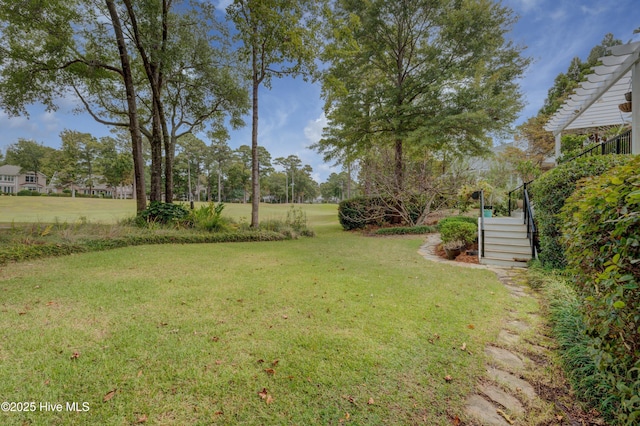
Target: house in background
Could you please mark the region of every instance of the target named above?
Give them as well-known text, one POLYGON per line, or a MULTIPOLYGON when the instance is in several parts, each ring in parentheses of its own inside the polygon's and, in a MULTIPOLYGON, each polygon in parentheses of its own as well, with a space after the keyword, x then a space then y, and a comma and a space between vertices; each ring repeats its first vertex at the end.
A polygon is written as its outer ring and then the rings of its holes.
POLYGON ((70 183, 64 184, 60 180, 56 171, 48 184, 47 193, 59 194, 65 192, 71 192, 72 196, 79 196, 121 199, 133 199, 133 185, 121 185, 113 187, 104 183, 104 176, 94 175, 90 178, 93 185, 87 185, 87 179, 81 179, 77 182, 73 184, 70 183))
POLYGON ((27 171, 22 172, 22 167, 11 165, 5 165, 0 167, 0 192, 6 194, 16 194, 22 190, 28 190, 42 193, 46 192, 47 182, 47 176, 39 172, 37 174, 27 171))

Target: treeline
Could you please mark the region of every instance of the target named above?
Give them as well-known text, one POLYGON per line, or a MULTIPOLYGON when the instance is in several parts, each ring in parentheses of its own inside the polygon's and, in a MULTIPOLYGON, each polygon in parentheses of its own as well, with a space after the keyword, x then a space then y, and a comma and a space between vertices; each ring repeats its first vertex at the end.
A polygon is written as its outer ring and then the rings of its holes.
MULTIPOLYGON (((9 146, 4 156, 0 156, 0 163, 17 165, 29 172, 46 174, 51 187, 70 190, 81 187, 90 189, 99 185, 112 188, 133 185, 133 164, 129 148, 130 142, 126 136, 97 138, 87 133, 65 130, 60 134, 61 144, 60 149, 44 146, 34 141, 22 139, 9 146)), ((202 140, 190 134, 179 138, 177 145, 177 153, 173 170, 174 200, 182 200, 236 202, 249 202, 251 197, 251 148, 245 144, 234 150, 224 141, 214 141, 208 145, 202 140)), ((296 155, 274 158, 265 148, 259 147, 261 186, 261 202, 296 203, 314 202, 320 198, 326 202, 338 202, 347 196, 347 173, 332 173, 325 183, 319 184, 314 180, 312 167, 306 164, 296 155)), ((150 148, 146 146, 144 158, 149 166, 150 148)), ((147 178, 151 174, 146 167, 147 178)))

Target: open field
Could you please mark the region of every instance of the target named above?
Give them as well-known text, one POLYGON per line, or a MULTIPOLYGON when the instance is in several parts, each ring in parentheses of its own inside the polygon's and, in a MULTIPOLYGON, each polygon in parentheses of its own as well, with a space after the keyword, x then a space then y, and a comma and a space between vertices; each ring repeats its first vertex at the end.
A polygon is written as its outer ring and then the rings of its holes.
MULTIPOLYGON (((109 223, 115 223, 120 220, 135 216, 135 200, 125 200, 49 197, 16 197, 2 196, 0 200, 0 223, 51 223, 56 221, 63 222, 76 222, 85 219, 92 222, 109 223)), ((295 204, 295 206, 303 208, 313 226, 321 226, 335 220, 336 205, 324 204, 295 204)), ((260 209, 260 219, 283 219, 291 205, 261 204, 260 209)), ((251 204, 225 204, 224 215, 249 222, 251 215, 251 204)), ((205 203, 195 203, 195 208, 205 203)))
MULTIPOLYGON (((371 238, 340 231, 334 205, 303 206, 318 237, 280 242, 142 246, 7 265, 0 268, 0 362, 0 393, 5 401, 35 401, 39 410, 31 412, 2 412, 1 424, 204 424, 413 424, 448 425, 455 416, 462 416, 463 402, 484 372, 484 345, 495 338, 514 301, 492 273, 427 262, 417 254, 421 237, 371 238), (40 402, 61 403, 65 409, 60 412, 40 410, 40 402), (66 402, 89 408, 84 412, 66 412, 66 402)), ((229 205, 225 213, 248 218, 249 206, 229 205)), ((264 206, 262 218, 286 212, 286 206, 264 206)))

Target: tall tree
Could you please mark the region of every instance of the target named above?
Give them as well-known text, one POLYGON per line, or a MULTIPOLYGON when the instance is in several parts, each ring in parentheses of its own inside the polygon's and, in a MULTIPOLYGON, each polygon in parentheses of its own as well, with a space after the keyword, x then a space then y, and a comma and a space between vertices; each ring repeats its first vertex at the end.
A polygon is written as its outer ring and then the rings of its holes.
POLYGON ((114 198, 123 197, 126 195, 123 187, 133 183, 133 163, 130 155, 126 154, 125 148, 129 141, 120 140, 110 137, 104 137, 99 140, 99 145, 98 149, 99 155, 97 162, 103 176, 104 182, 113 189, 112 193, 114 198))
POLYGON ((289 203, 289 189, 290 187, 291 201, 293 203, 295 203, 295 191, 296 177, 297 173, 302 167, 302 161, 298 156, 294 155, 290 155, 287 157, 279 157, 274 160, 275 163, 283 167, 285 174, 287 177, 287 191, 286 202, 289 203))
POLYGON ((36 141, 24 139, 19 139, 16 143, 12 144, 7 148, 6 155, 6 162, 9 164, 20 166, 23 171, 33 173, 35 177, 36 183, 38 183, 38 175, 42 170, 46 156, 48 152, 46 147, 36 141))
POLYGON ((342 152, 355 149, 361 157, 373 146, 383 144, 393 147, 395 192, 402 192, 404 185, 405 154, 409 151, 406 145, 427 146, 433 150, 445 149, 474 154, 482 152, 491 142, 490 134, 507 130, 522 106, 516 79, 521 76, 529 61, 521 56, 521 49, 505 38, 515 20, 511 10, 489 0, 452 1, 414 0, 356 2, 347 0, 339 0, 335 2, 329 47, 325 51, 325 59, 331 63, 323 79, 323 93, 329 126, 317 149, 323 152, 342 152))
POLYGON ((90 134, 69 130, 65 130, 60 134, 61 142, 61 159, 57 172, 58 180, 64 185, 70 185, 75 195, 75 190, 74 186, 81 182, 86 186, 93 187, 94 183, 95 165, 97 158, 99 146, 97 139, 90 134))
POLYGON ((251 84, 252 114, 252 140, 251 144, 252 162, 251 174, 252 190, 252 205, 251 226, 256 228, 259 224, 260 181, 259 168, 258 135, 258 99, 260 85, 269 88, 272 77, 292 76, 310 73, 314 68, 314 61, 316 57, 319 26, 316 20, 317 11, 323 2, 312 0, 234 0, 227 8, 227 14, 236 26, 238 39, 242 44, 241 50, 249 65, 249 80, 251 84))

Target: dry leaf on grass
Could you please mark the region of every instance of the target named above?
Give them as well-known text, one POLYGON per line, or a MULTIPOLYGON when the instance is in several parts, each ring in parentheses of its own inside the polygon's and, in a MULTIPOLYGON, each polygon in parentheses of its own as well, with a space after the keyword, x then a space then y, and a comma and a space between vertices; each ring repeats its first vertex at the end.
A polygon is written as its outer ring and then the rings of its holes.
POLYGON ((146 414, 142 414, 144 415, 139 416, 137 420, 137 423, 140 424, 144 423, 148 420, 148 416, 146 414))
POLYGON ((448 375, 447 374, 444 378, 445 381, 447 382, 451 382, 453 380, 452 376, 448 375))
POLYGON ((112 399, 114 396, 117 390, 118 389, 114 389, 110 391, 103 397, 103 402, 106 402, 112 399))

